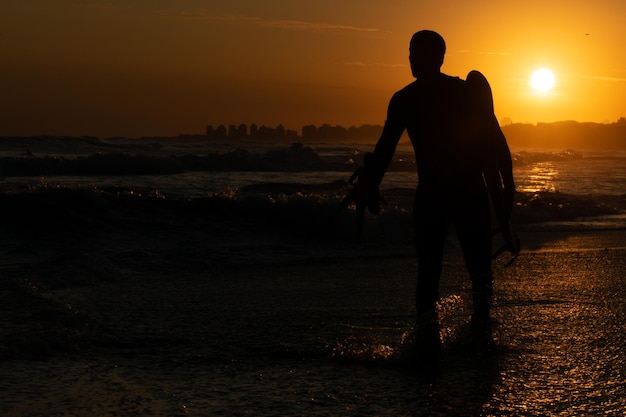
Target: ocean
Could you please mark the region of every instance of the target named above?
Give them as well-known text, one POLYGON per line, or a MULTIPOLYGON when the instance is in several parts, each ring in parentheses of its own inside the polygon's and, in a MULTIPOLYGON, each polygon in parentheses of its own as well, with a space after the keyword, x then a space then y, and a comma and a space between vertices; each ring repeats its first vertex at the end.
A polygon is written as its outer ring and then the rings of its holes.
POLYGON ((623 415, 626 410, 626 345, 622 336, 626 320, 626 153, 579 150, 513 149, 514 172, 518 190, 512 224, 523 242, 520 256, 511 264, 506 254, 495 260, 494 347, 478 351, 465 336, 471 309, 470 285, 453 235, 447 243, 438 314, 444 351, 436 372, 424 372, 406 359, 411 346, 404 342, 414 322, 415 259, 411 209, 417 179, 410 146, 400 145, 380 190, 387 202, 380 216, 366 215, 362 241, 355 242, 355 209, 336 210, 349 188, 347 180, 370 146, 351 144, 216 144, 199 140, 62 138, 5 138, 0 147, 0 204, 3 221, 0 236, 0 308, 4 318, 0 326, 0 402, 5 416, 108 415, 143 416, 277 415, 444 416, 623 415))
MULTIPOLYGON (((5 192, 18 190, 55 189, 111 190, 173 199, 228 198, 241 204, 246 200, 251 204, 273 203, 277 206, 297 200, 304 204, 327 206, 337 204, 348 190, 347 180, 371 146, 351 144, 319 144, 215 143, 199 140, 153 139, 44 138, 7 138, 0 154, 0 190, 5 192)), ((589 225, 624 228, 623 212, 626 207, 626 151, 614 151, 513 149, 514 172, 517 188, 517 206, 513 221, 517 223, 532 223, 552 221, 570 222, 570 226, 584 227, 589 225)), ((412 196, 417 181, 412 150, 409 144, 399 144, 391 167, 381 185, 381 191, 389 205, 381 217, 411 210, 412 196)))

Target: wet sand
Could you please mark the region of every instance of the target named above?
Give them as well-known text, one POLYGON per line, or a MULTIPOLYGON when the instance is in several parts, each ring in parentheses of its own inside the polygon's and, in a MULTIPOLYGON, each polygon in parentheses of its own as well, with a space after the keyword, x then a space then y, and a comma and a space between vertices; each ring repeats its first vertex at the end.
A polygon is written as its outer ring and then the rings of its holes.
POLYGON ((267 244, 242 247, 242 262, 220 263, 220 240, 198 248, 203 229, 182 233, 165 232, 167 239, 151 240, 165 229, 112 230, 89 238, 64 234, 63 245, 56 244, 58 237, 39 233, 17 240, 6 237, 1 241, 3 278, 0 287, 2 318, 0 329, 0 402, 3 416, 68 416, 355 415, 424 416, 623 415, 626 410, 626 343, 622 335, 626 320, 626 237, 623 231, 560 231, 530 226, 520 231, 525 250, 507 269, 504 257, 495 263, 496 290, 494 339, 497 347, 483 352, 465 346, 462 333, 469 314, 467 277, 452 241, 442 280, 442 322, 446 345, 439 368, 428 374, 412 367, 402 356, 401 338, 413 322, 413 297, 416 262, 410 246, 380 248, 376 243, 350 247, 340 256, 334 256, 346 243, 330 247, 267 244), (244 251, 258 249, 250 261, 244 251))

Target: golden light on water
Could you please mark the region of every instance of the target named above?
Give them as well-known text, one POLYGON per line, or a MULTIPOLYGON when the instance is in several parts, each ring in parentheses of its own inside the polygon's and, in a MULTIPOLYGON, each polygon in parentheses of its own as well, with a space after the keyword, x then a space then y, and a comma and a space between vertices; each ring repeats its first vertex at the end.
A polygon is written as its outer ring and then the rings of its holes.
POLYGON ((517 185, 518 191, 527 193, 542 192, 553 192, 557 191, 555 182, 559 174, 559 172, 552 162, 541 162, 533 165, 529 172, 520 174, 520 178, 523 178, 523 182, 517 185))

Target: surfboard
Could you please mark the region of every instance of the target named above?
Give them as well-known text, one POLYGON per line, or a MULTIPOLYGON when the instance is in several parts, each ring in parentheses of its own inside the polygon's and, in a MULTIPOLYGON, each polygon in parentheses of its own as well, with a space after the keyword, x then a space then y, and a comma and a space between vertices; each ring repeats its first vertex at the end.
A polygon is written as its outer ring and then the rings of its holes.
POLYGON ((493 260, 506 251, 510 251, 513 257, 509 264, 519 255, 520 247, 520 242, 512 227, 510 222, 514 201, 515 186, 512 169, 512 161, 510 151, 504 135, 497 121, 494 111, 492 92, 489 83, 482 73, 474 70, 468 73, 466 81, 469 103, 468 110, 472 119, 475 129, 473 133, 478 142, 476 146, 484 147, 483 160, 483 174, 488 191, 498 227, 495 232, 501 234, 505 244, 495 251, 492 256, 493 260))

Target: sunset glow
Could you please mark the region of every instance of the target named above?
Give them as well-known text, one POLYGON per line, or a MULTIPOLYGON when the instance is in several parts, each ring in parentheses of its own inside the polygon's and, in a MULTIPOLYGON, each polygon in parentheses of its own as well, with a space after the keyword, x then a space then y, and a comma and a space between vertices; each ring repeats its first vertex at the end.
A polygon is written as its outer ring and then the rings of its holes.
POLYGON ((626 1, 610 0, 573 4, 569 1, 500 3, 484 0, 448 3, 399 0, 388 2, 365 0, 361 2, 321 0, 316 2, 224 0, 201 2, 194 0, 171 2, 142 0, 94 2, 34 0, 3 5, 0 38, 2 93, 0 135, 54 134, 112 136, 172 135, 203 132, 206 125, 253 123, 299 129, 306 124, 340 124, 345 126, 384 123, 389 97, 412 80, 408 62, 408 41, 415 31, 426 28, 438 31, 445 37, 448 49, 442 71, 463 78, 474 68, 484 73, 492 85, 497 117, 527 124, 565 120, 612 122, 626 115, 626 55, 621 51, 626 34, 626 1), (530 73, 545 66, 558 76, 551 93, 542 95, 529 87, 530 73))

